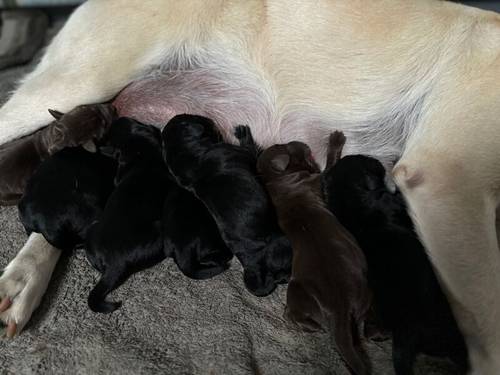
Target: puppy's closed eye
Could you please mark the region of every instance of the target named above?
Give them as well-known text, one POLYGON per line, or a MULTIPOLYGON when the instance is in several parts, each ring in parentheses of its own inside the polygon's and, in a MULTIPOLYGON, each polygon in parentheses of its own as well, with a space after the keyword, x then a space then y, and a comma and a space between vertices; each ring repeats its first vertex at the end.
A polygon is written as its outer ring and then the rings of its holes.
POLYGON ((83 144, 83 148, 87 151, 93 153, 94 153, 98 150, 97 149, 95 142, 92 140, 91 140, 83 144))

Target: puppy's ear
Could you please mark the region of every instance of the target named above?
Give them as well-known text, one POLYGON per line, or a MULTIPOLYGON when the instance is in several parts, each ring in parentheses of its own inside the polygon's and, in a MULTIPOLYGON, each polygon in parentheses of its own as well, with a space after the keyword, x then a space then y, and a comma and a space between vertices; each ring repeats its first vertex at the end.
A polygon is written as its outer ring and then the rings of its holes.
POLYGON ((56 121, 59 121, 64 115, 63 113, 56 110, 48 109, 48 112, 53 116, 56 121))
POLYGON ((47 147, 48 153, 52 155, 54 153, 61 150, 69 145, 66 138, 65 131, 63 128, 61 123, 57 122, 57 123, 51 125, 48 145, 47 147))
POLYGON ((286 170, 290 162, 290 156, 286 154, 280 154, 273 158, 270 163, 271 163, 272 168, 276 170, 277 171, 282 172, 286 170))
POLYGON ((81 146, 87 151, 91 153, 95 153, 97 152, 97 148, 95 143, 92 139, 81 146))

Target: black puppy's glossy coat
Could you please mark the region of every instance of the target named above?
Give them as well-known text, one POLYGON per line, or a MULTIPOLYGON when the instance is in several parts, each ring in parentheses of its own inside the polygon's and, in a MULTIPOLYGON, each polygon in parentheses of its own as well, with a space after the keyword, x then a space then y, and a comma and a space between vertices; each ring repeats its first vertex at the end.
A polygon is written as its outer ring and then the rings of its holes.
POLYGON ((331 144, 336 144, 331 149, 326 170, 323 175, 323 188, 329 207, 347 229, 356 237, 367 258, 369 283, 374 293, 375 309, 383 329, 387 329, 393 333, 393 361, 397 375, 413 374, 413 366, 417 353, 422 352, 432 355, 451 356, 465 373, 468 366, 466 347, 448 303, 440 287, 424 249, 416 235, 403 198, 399 192, 391 193, 384 184, 385 170, 380 162, 370 157, 359 155, 346 156, 338 161, 345 139, 341 133, 334 133, 331 137, 331 144))
POLYGON ((116 188, 111 195, 99 220, 89 229, 86 245, 87 257, 93 266, 102 274, 100 280, 90 293, 88 301, 91 309, 96 312, 110 313, 120 307, 122 302, 106 302, 106 296, 124 282, 132 274, 161 262, 168 254, 164 253, 161 225, 163 206, 167 192, 172 183, 169 179, 169 174, 162 157, 161 135, 159 130, 151 126, 144 125, 127 118, 121 118, 112 125, 108 134, 106 147, 103 151, 118 160, 118 169, 115 179, 116 188))
POLYGON ((256 165, 257 151, 248 127, 238 127, 236 135, 240 140, 241 146, 224 143, 212 120, 200 116, 180 115, 173 118, 164 129, 164 138, 166 142, 166 160, 170 170, 180 185, 192 192, 205 204, 215 221, 225 242, 244 267, 244 282, 249 291, 258 296, 268 295, 275 289, 277 284, 288 281, 291 269, 292 254, 289 242, 278 227, 275 213, 269 198, 256 175, 256 165))
POLYGON ((217 226, 204 204, 190 192, 174 184, 169 191, 164 205, 163 226, 164 246, 167 254, 171 254, 177 265, 184 275, 194 279, 208 279, 228 269, 233 256, 221 237, 217 226))
POLYGON ((97 153, 91 153, 80 147, 75 147, 62 150, 44 160, 28 181, 24 194, 18 206, 20 219, 28 233, 34 232, 42 234, 48 242, 59 249, 68 251, 83 245, 90 225, 99 217, 113 188, 113 177, 116 172, 116 162, 112 159, 97 153))

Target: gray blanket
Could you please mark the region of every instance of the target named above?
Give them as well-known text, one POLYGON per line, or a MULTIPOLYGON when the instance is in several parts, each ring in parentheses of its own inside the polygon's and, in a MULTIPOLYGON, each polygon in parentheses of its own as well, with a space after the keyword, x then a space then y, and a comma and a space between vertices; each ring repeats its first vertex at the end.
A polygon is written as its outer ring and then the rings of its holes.
MULTIPOLYGON (((80 250, 73 255, 62 259, 59 263, 45 298, 22 334, 13 340, 0 339, 0 374, 226 374, 230 375, 247 374, 349 374, 327 335, 322 333, 311 334, 301 332, 283 319, 286 291, 282 286, 271 296, 264 298, 253 297, 243 286, 241 268, 235 260, 227 273, 207 281, 189 280, 181 274, 170 259, 154 268, 136 275, 110 296, 116 300, 123 300, 123 307, 110 315, 93 314, 87 307, 87 295, 99 276, 89 265, 80 250)), ((19 222, 15 208, 0 208, 0 267, 3 268, 22 246, 26 236, 19 222)), ((390 342, 367 344, 376 374, 392 374, 390 342)), ((450 362, 422 356, 418 362, 419 374, 453 374, 455 368, 450 362)), ((28 66, 0 72, 0 104, 4 102, 8 94, 15 86, 15 81, 32 68, 28 66)))

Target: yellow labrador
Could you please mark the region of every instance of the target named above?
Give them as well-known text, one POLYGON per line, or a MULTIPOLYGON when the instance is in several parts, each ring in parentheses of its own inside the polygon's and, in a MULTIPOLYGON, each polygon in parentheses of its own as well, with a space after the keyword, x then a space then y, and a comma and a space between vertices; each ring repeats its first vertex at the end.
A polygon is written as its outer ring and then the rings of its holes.
MULTIPOLYGON (((47 107, 65 112, 78 105, 109 100, 130 84, 115 101, 121 112, 160 124, 178 111, 205 114, 215 118, 227 133, 236 124, 249 124, 257 141, 265 146, 297 140, 309 143, 318 161, 324 162, 328 135, 336 128, 347 134, 346 153, 366 153, 381 159, 388 169, 398 160, 393 172, 396 182, 406 196, 421 237, 445 287, 467 341, 474 374, 500 374, 500 258, 496 220, 500 197, 500 15, 452 3, 434 0, 120 0, 89 0, 74 13, 64 28, 52 42, 39 66, 28 76, 0 111, 0 144, 32 132, 50 122, 47 107), (148 113, 147 102, 159 107, 148 113), (159 98, 157 92, 170 93, 159 98)), ((0 318, 9 324, 9 336, 23 328, 42 297, 60 253, 34 234, 0 279, 0 318)))

